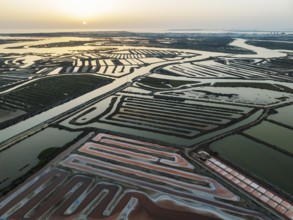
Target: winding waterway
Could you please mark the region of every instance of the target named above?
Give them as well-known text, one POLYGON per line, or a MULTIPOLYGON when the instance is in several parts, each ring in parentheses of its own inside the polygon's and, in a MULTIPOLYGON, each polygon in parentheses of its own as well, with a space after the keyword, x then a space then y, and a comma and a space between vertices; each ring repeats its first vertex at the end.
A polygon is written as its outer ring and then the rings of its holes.
MULTIPOLYGON (((110 92, 115 90, 128 82, 132 82, 135 78, 149 73, 151 69, 164 65, 171 64, 179 61, 165 61, 167 62, 153 64, 148 66, 137 69, 131 74, 117 79, 112 83, 81 96, 66 103, 53 108, 47 111, 0 131, 0 142, 3 142, 27 130, 43 123, 48 120, 53 118, 73 108, 100 96, 102 96, 110 92)), ((286 54, 278 51, 261 48, 246 44, 244 39, 236 39, 231 45, 254 51, 257 54, 234 56, 230 54, 192 50, 165 49, 170 50, 182 51, 188 53, 194 53, 199 55, 192 58, 185 59, 184 62, 200 60, 205 59, 210 57, 225 56, 241 57, 245 56, 247 58, 263 58, 264 55, 267 58, 286 56, 286 54)), ((26 47, 21 49, 8 49, 6 47, 26 45, 36 45, 50 43, 65 42, 71 40, 89 40, 89 38, 51 38, 49 39, 44 39, 39 41, 14 43, 10 44, 0 45, 0 51, 3 53, 11 53, 11 52, 23 54, 28 53, 54 53, 56 54, 69 52, 73 50, 73 47, 50 48, 45 48, 43 49, 26 47)), ((100 48, 95 46, 81 46, 77 47, 74 47, 74 50, 90 50, 100 48)), ((159 49, 157 48, 133 47, 115 47, 121 49, 159 49)))
MULTIPOLYGON (((286 56, 286 54, 279 51, 271 50, 253 46, 246 44, 244 39, 236 39, 231 45, 254 51, 257 54, 245 55, 237 55, 193 50, 163 49, 144 47, 114 47, 118 49, 145 49, 181 51, 187 53, 193 53, 194 57, 189 58, 179 61, 166 61, 161 63, 157 63, 137 69, 131 74, 117 79, 110 84, 83 95, 68 102, 53 108, 5 129, 0 130, 0 143, 6 142, 19 135, 21 142, 17 143, 9 148, 5 149, 6 145, 0 146, 0 160, 2 169, 0 179, 0 189, 7 186, 13 181, 27 172, 39 162, 37 158, 40 152, 50 147, 62 147, 76 138, 81 132, 70 132, 51 128, 47 128, 50 123, 55 118, 81 105, 99 97, 103 97, 120 90, 123 86, 127 86, 138 77, 149 74, 152 69, 165 65, 181 62, 188 62, 206 59, 210 57, 269 58, 286 56), (48 140, 48 136, 53 138, 48 143, 43 140, 48 140), (42 131, 39 130, 46 128, 42 131)), ((74 50, 89 50, 105 48, 114 48, 112 47, 88 46, 49 48, 31 48, 27 46, 52 43, 67 42, 71 40, 93 40, 90 38, 52 38, 48 39, 39 39, 39 41, 26 42, 22 42, 0 45, 0 51, 4 54, 16 53, 20 54, 35 53, 37 54, 30 63, 42 58, 42 54, 60 54, 69 53, 74 50), (16 49, 9 49, 6 47, 19 47, 24 45, 27 47, 16 49)), ((171 143, 175 143, 179 141, 185 145, 194 145, 231 131, 257 120, 262 114, 262 110, 259 110, 245 120, 218 131, 208 134, 192 140, 180 139, 177 137, 171 137, 160 134, 156 134, 157 139, 164 139, 171 143)), ((148 132, 137 130, 133 130, 126 128, 121 128, 121 132, 134 134, 138 136, 145 136, 148 132)), ((153 132, 148 135, 152 136, 153 132)), ((207 78, 206 82, 210 82, 207 78)))

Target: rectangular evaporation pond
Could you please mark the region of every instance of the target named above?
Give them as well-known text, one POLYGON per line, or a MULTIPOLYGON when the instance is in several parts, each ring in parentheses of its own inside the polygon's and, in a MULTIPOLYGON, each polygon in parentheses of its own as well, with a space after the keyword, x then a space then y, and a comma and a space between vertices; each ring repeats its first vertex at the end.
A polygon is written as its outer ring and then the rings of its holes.
POLYGON ((293 140, 293 130, 283 127, 267 121, 264 121, 264 122, 245 131, 243 132, 246 134, 250 136, 265 142, 269 144, 277 146, 279 148, 291 153, 293 153, 293 144, 292 146, 293 140))
POLYGON ((56 128, 51 128, 49 127, 17 143, 9 148, 5 150, 0 153, 0 182, 9 177, 9 181, 5 181, 4 183, 0 184, 0 190, 7 186, 13 181, 18 178, 24 175, 34 166, 36 166, 39 162, 38 156, 46 149, 55 147, 60 148, 64 146, 68 143, 72 141, 79 136, 83 132, 71 132, 64 130, 60 130, 56 128), (25 167, 28 163, 29 167, 25 167))
POLYGON ((292 170, 293 165, 293 161, 291 157, 264 145, 256 142, 248 138, 244 137, 240 135, 232 135, 211 144, 210 147, 212 150, 218 152, 221 157, 225 159, 263 179, 271 183, 277 187, 288 193, 292 195, 293 193, 293 186, 292 182, 293 176, 293 172, 290 172, 290 168, 292 170))
POLYGON ((288 106, 276 109, 278 113, 270 116, 268 119, 273 120, 280 123, 293 127, 293 119, 292 115, 293 109, 293 105, 289 105, 291 106, 288 106))

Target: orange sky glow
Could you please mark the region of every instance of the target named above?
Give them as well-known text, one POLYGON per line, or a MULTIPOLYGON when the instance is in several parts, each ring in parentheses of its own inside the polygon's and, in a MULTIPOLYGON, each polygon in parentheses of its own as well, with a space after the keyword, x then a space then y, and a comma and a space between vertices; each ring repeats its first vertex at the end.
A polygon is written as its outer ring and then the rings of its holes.
POLYGON ((0 29, 51 29, 49 28, 62 29, 67 28, 72 29, 76 29, 85 27, 91 29, 125 29, 130 28, 134 29, 178 28, 220 29, 293 29, 293 0, 196 0, 91 0, 4 0, 0 0, 0 29))

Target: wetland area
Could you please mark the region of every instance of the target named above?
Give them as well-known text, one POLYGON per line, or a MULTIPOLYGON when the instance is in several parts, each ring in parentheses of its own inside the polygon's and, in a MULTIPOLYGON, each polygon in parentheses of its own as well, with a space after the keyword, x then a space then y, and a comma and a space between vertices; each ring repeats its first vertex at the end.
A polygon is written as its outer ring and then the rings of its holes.
MULTIPOLYGON (((109 216, 131 212, 140 216, 142 212, 148 212, 160 219, 168 219, 173 208, 174 216, 186 216, 176 210, 184 209, 188 219, 266 219, 293 218, 293 207, 290 202, 293 198, 293 137, 293 107, 292 47, 284 48, 288 44, 278 43, 283 36, 272 36, 274 44, 269 44, 264 40, 269 34, 233 34, 173 33, 86 32, 82 33, 17 34, 0 36, 0 219, 24 216, 28 213, 34 218, 66 216, 70 218, 78 215, 93 218, 104 216, 103 211, 107 210, 109 216), (100 199, 105 201, 98 207, 101 211, 88 211, 92 201, 100 199), (228 168, 238 174, 229 179, 228 168), (110 211, 106 208, 111 202, 116 205, 110 211), (245 188, 255 184, 259 186, 252 190, 245 188), (244 183, 244 176, 254 183, 244 183), (41 208, 34 200, 46 204, 41 208), (272 189, 266 195, 266 189, 272 189), (31 199, 30 195, 34 195, 36 199, 31 199), (66 205, 60 205, 64 199, 66 205), (126 210, 127 203, 131 210, 126 210)), ((287 41, 293 41, 293 36, 287 34, 287 41)))

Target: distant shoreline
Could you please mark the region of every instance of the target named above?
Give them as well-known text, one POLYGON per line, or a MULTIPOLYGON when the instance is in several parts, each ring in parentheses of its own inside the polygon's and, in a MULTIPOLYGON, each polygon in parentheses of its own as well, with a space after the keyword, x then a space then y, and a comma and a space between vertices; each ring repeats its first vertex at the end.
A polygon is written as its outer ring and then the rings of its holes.
POLYGON ((238 29, 233 30, 225 29, 221 30, 213 29, 179 29, 173 28, 171 29, 4 29, 0 30, 0 35, 6 35, 29 34, 50 34, 59 33, 57 34, 66 33, 114 33, 112 32, 121 33, 176 33, 198 33, 209 34, 207 33, 216 34, 234 33, 237 34, 265 34, 278 33, 293 34, 293 30, 236 30, 238 29))

